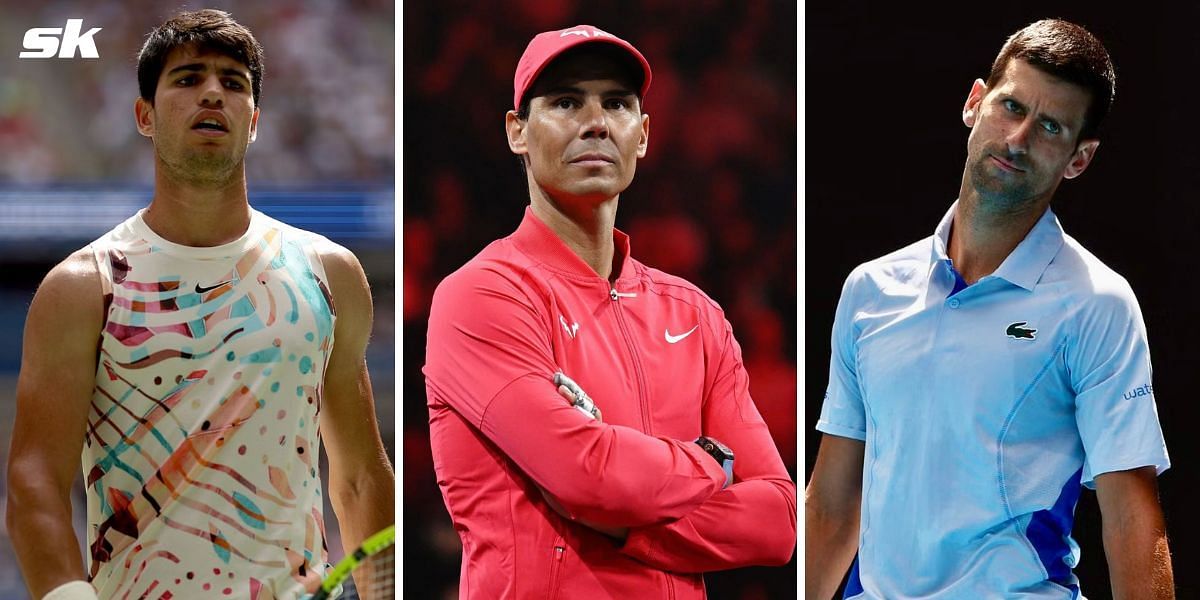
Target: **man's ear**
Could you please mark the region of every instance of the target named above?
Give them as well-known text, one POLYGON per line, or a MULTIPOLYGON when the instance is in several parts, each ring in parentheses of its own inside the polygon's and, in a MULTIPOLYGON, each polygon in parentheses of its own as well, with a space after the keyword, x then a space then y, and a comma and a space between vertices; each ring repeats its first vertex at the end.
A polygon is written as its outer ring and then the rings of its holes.
POLYGON ((988 90, 986 83, 981 79, 976 79, 971 88, 963 108, 962 117, 964 123, 968 128, 973 127, 977 119, 982 101, 988 90))
POLYGON ((260 109, 256 106, 253 112, 250 126, 250 130, 249 143, 253 143, 256 139, 257 135, 257 123, 259 119, 260 113, 260 109))
POLYGON ((516 111, 509 110, 505 116, 505 125, 510 151, 517 155, 524 155, 528 154, 527 142, 525 138, 526 126, 526 121, 521 120, 518 116, 516 111))
POLYGON ((1080 142, 1070 161, 1064 171, 1063 177, 1067 179, 1072 179, 1082 174, 1090 164, 1094 157, 1100 142, 1098 139, 1088 139, 1080 142))
POLYGON ((135 117, 135 121, 139 134, 152 139, 155 131, 154 108, 150 102, 139 96, 135 101, 134 107, 135 117))
POLYGON ((650 117, 648 114, 642 113, 641 134, 637 148, 637 158, 644 158, 647 151, 650 132, 650 117))

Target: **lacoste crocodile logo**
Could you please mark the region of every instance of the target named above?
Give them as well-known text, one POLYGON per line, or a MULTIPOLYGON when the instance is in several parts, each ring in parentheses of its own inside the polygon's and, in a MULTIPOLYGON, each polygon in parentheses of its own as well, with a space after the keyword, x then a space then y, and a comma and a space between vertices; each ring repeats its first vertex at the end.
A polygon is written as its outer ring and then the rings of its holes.
POLYGON ((1024 321, 1014 322, 1008 326, 1006 332, 1007 336, 1017 339, 1022 339, 1033 340, 1036 336, 1037 329, 1024 327, 1028 323, 1024 321))

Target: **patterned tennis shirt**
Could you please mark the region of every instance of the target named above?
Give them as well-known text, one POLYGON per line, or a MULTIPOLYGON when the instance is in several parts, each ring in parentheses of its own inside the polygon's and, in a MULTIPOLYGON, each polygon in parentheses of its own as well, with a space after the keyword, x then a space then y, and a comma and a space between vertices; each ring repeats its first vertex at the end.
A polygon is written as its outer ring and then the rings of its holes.
POLYGON ((254 211, 249 229, 240 239, 218 247, 194 248, 171 243, 149 230, 140 212, 91 245, 101 276, 106 306, 94 392, 82 460, 86 487, 90 578, 102 598, 213 598, 293 599, 316 587, 326 566, 318 456, 322 380, 333 341, 333 307, 321 261, 314 248, 320 236, 296 229, 254 211))

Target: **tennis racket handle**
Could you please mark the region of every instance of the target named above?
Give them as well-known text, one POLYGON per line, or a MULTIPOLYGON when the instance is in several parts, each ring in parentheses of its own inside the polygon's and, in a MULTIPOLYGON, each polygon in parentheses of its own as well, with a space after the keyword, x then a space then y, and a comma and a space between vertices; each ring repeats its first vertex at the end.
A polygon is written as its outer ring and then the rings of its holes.
POLYGON ((87 581, 79 580, 75 580, 61 585, 55 588, 42 597, 42 600, 98 600, 98 596, 93 587, 87 581))

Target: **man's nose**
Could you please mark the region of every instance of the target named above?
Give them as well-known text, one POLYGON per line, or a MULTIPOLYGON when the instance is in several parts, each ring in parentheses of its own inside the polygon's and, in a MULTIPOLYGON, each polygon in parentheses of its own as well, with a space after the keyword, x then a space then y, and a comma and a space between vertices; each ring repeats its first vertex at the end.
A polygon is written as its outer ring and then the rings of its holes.
POLYGON ((581 126, 581 138, 596 137, 602 139, 608 138, 608 127, 607 118, 600 99, 591 99, 585 101, 580 110, 581 126))
POLYGON ((1022 154, 1027 153, 1029 145, 1030 136, 1033 135, 1034 127, 1036 127, 1036 119, 1031 115, 1021 121, 1014 129, 1010 131, 1006 139, 1009 152, 1013 154, 1022 154))
POLYGON ((223 106, 225 90, 218 77, 208 77, 201 83, 200 90, 200 94, 198 100, 202 106, 215 107, 219 108, 223 106))

